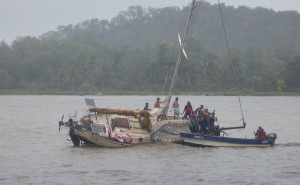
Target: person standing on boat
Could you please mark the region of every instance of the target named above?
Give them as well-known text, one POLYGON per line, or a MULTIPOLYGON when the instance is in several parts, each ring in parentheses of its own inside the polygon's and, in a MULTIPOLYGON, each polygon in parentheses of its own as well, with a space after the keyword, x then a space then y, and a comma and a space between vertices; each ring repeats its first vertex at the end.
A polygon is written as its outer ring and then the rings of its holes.
POLYGON ((204 110, 202 117, 201 115, 200 122, 201 129, 200 131, 204 133, 207 133, 207 129, 211 129, 212 128, 210 123, 209 120, 209 113, 207 108, 205 109, 204 110))
POLYGON ((200 127, 199 122, 199 120, 196 114, 194 113, 192 113, 192 116, 190 118, 191 124, 192 122, 192 127, 190 127, 191 132, 196 133, 200 132, 199 131, 199 125, 200 127))
POLYGON ((151 110, 149 108, 149 104, 147 103, 146 102, 144 109, 145 110, 151 110))
POLYGON ((174 118, 178 118, 179 116, 179 112, 180 112, 179 108, 178 97, 176 97, 173 103, 171 111, 173 110, 174 116, 174 118))
POLYGON ((215 127, 215 124, 214 123, 216 119, 215 114, 215 110, 210 114, 211 113, 207 113, 209 114, 209 118, 208 119, 209 125, 211 128, 215 127))
POLYGON ((214 135, 216 136, 220 136, 221 129, 220 131, 219 125, 216 125, 214 128, 214 135))
POLYGON ((266 134, 266 133, 262 127, 260 126, 259 126, 255 134, 256 138, 262 140, 263 140, 267 139, 266 134))
POLYGON ((184 110, 182 114, 184 113, 184 118, 189 118, 190 119, 192 115, 193 111, 193 109, 191 103, 188 101, 186 106, 185 106, 184 110))
POLYGON ((205 134, 207 133, 207 122, 205 121, 203 116, 202 115, 199 119, 200 133, 205 134))
POLYGON ((196 113, 198 118, 200 118, 204 115, 203 114, 204 109, 203 111, 204 107, 202 104, 200 107, 195 110, 195 114, 196 113))
POLYGON ((158 96, 154 105, 154 108, 160 108, 160 103, 164 103, 166 101, 160 102, 160 98, 158 96))

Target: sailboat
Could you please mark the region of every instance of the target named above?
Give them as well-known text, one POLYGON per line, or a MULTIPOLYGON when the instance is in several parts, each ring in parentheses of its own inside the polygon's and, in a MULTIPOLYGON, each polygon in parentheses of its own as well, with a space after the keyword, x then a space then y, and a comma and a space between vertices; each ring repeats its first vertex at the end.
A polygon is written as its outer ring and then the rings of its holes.
POLYGON ((93 99, 86 99, 86 103, 89 108, 88 109, 87 114, 77 121, 71 118, 64 123, 63 118, 59 123, 59 131, 61 126, 65 126, 69 128, 69 135, 74 146, 79 146, 85 144, 95 145, 100 147, 115 148, 127 147, 158 142, 179 142, 180 138, 179 132, 190 132, 190 121, 188 120, 175 119, 167 115, 173 91, 176 81, 179 68, 183 57, 187 57, 185 49, 189 34, 191 25, 191 21, 197 0, 192 0, 191 7, 186 23, 183 36, 181 37, 178 33, 179 45, 180 45, 175 68, 169 90, 166 100, 162 103, 160 108, 153 108, 151 111, 145 110, 138 111, 134 110, 125 110, 100 108, 96 107, 93 99))
POLYGON ((185 145, 199 147, 265 147, 274 146, 276 138, 277 138, 276 133, 271 133, 267 135, 267 139, 261 139, 255 138, 251 139, 243 138, 238 138, 219 136, 213 136, 194 133, 186 133, 182 132, 181 131, 180 136, 183 140, 185 145))

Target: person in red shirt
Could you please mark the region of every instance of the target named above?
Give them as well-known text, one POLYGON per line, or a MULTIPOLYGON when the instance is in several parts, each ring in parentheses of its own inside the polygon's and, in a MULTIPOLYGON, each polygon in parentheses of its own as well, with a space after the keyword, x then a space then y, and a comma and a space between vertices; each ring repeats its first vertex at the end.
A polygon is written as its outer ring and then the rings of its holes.
POLYGON ((160 98, 158 96, 154 105, 154 108, 160 108, 160 103, 164 103, 166 101, 160 102, 160 98))
POLYGON ((256 138, 261 140, 265 140, 267 137, 266 138, 266 133, 262 127, 260 126, 259 126, 255 134, 256 138))
POLYGON ((184 118, 191 118, 193 111, 193 110, 192 106, 190 102, 187 102, 187 104, 184 109, 183 114, 184 112, 184 118))

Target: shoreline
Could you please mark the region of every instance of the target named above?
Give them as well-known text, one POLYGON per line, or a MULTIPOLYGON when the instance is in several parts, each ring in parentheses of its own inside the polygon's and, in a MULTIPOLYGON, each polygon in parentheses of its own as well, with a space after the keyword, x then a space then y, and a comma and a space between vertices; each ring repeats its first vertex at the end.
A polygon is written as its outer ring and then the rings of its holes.
MULTIPOLYGON (((158 96, 156 95, 161 96, 162 94, 161 92, 143 91, 122 91, 118 90, 114 91, 88 91, 84 92, 80 91, 57 91, 51 90, 47 91, 35 90, 1 90, 0 88, 0 96, 11 95, 72 95, 83 96, 87 95, 96 96, 108 96, 112 95, 113 96, 117 95, 122 96, 149 96, 153 95, 158 96)), ((176 95, 195 96, 237 96, 238 94, 234 92, 229 91, 215 92, 187 92, 189 91, 183 92, 176 91, 172 94, 176 95)), ((300 96, 300 92, 269 92, 241 91, 239 95, 240 96, 300 96)), ((165 95, 168 93, 166 92, 163 94, 165 95)))

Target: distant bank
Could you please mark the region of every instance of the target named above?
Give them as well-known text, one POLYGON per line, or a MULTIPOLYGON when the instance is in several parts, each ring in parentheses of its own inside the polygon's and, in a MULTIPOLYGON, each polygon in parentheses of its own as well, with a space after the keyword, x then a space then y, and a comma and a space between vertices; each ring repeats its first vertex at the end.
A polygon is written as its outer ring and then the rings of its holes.
MULTIPOLYGON (((110 91, 75 91, 77 90, 71 91, 47 90, 8 90, 0 89, 0 95, 83 95, 118 95, 138 95, 142 96, 155 95, 166 95, 167 93, 168 92, 161 93, 163 92, 155 91, 157 92, 151 91, 124 91, 120 90, 110 91)), ((300 96, 300 92, 258 92, 251 90, 242 90, 239 95, 244 96, 300 96)), ((234 96, 238 95, 237 93, 232 91, 212 92, 205 92, 185 91, 175 91, 174 94, 179 95, 205 96, 234 96)))

